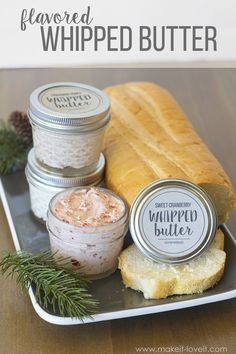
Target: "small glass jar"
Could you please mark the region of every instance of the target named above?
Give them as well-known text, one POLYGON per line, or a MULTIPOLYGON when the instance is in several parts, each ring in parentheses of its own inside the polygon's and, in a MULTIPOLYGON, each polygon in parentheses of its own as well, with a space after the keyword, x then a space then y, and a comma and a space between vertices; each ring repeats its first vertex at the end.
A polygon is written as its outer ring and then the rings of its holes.
MULTIPOLYGON (((117 266, 118 257, 123 247, 124 238, 128 229, 128 208, 120 197, 108 190, 103 188, 92 188, 90 190, 100 193, 109 198, 114 198, 119 202, 122 207, 119 217, 116 221, 100 225, 94 226, 90 224, 87 226, 79 226, 74 223, 71 223, 67 220, 63 220, 56 215, 55 209, 58 202, 64 202, 69 193, 82 192, 86 193, 86 189, 81 188, 71 189, 57 194, 50 202, 49 207, 47 225, 52 252, 56 252, 56 256, 70 257, 72 267, 80 267, 82 272, 87 275, 92 279, 98 279, 106 277, 115 271, 117 266)), ((69 208, 69 213, 72 211, 69 208)))
POLYGON ((54 83, 37 88, 30 96, 30 104, 28 114, 32 127, 35 152, 35 156, 39 163, 43 167, 56 173, 62 173, 68 176, 72 176, 92 172, 95 168, 102 150, 105 129, 110 120, 110 105, 108 97, 101 91, 93 87, 86 85, 74 83, 54 83))
POLYGON ((46 223, 48 207, 50 201, 54 195, 61 191, 72 187, 83 186, 103 186, 104 180, 105 159, 102 153, 95 167, 95 171, 89 174, 85 175, 69 177, 58 175, 60 174, 54 174, 49 171, 41 166, 37 161, 34 154, 34 149, 31 149, 28 155, 28 162, 25 171, 29 186, 31 206, 32 211, 36 217, 46 223))

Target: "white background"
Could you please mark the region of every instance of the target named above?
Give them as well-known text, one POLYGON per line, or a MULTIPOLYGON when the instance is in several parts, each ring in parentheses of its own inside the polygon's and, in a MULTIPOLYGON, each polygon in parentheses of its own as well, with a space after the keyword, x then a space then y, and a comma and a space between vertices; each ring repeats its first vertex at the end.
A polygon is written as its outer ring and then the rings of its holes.
POLYGON ((148 0, 143 1, 135 0, 92 0, 88 1, 80 0, 57 1, 53 0, 26 0, 16 1, 9 0, 1 3, 0 22, 0 68, 18 67, 79 66, 102 65, 108 66, 115 65, 133 66, 137 65, 150 66, 227 66, 236 67, 236 4, 235 0, 148 0), (89 50, 85 52, 43 52, 38 24, 30 27, 23 33, 20 29, 20 19, 23 8, 35 8, 37 12, 46 12, 51 13, 66 11, 82 13, 89 4, 94 19, 92 25, 128 25, 135 29, 141 25, 157 26, 168 25, 212 25, 218 28, 218 52, 187 52, 179 51, 171 52, 167 51, 163 52, 139 52, 136 44, 131 52, 107 52, 103 50, 96 52, 89 50))

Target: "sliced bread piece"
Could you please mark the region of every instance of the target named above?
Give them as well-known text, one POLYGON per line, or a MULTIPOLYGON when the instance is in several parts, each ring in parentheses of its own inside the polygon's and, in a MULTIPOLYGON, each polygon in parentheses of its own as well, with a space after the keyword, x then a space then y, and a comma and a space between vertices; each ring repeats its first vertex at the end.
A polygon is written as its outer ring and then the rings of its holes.
POLYGON ((122 252, 119 258, 119 267, 125 286, 135 290, 142 291, 146 299, 158 299, 165 298, 171 295, 180 294, 187 294, 200 293, 216 284, 221 278, 223 274, 225 265, 226 255, 223 250, 224 242, 224 236, 222 232, 218 230, 210 248, 197 258, 187 263, 176 265, 171 265, 152 261, 140 252, 134 244, 130 246, 122 252))

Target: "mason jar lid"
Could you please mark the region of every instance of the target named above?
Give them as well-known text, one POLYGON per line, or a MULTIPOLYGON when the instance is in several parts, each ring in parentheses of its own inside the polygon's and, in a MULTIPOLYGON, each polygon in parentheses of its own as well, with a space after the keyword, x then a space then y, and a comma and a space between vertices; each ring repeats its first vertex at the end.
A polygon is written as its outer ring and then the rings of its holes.
POLYGON ((54 187, 66 188, 73 187, 94 185, 99 184, 103 180, 105 167, 105 159, 103 154, 100 154, 100 156, 96 166, 94 172, 84 175, 69 177, 54 173, 53 173, 45 168, 42 168, 35 158, 34 149, 32 148, 28 155, 28 162, 25 170, 26 176, 30 182, 37 186, 38 185, 42 186, 43 185, 54 187))
POLYGON ((110 119, 110 103, 106 94, 100 90, 91 86, 78 83, 68 82, 59 82, 42 86, 33 91, 30 97, 30 103, 28 113, 30 121, 36 125, 54 131, 60 131, 64 133, 69 132, 80 132, 94 130, 98 129, 106 125, 110 119))
POLYGON ((185 180, 172 178, 158 180, 150 184, 141 191, 133 202, 130 212, 130 230, 133 240, 140 251, 153 260, 173 264, 183 263, 193 259, 201 254, 206 250, 212 241, 215 235, 217 227, 217 215, 213 204, 210 198, 206 192, 195 184, 185 180))

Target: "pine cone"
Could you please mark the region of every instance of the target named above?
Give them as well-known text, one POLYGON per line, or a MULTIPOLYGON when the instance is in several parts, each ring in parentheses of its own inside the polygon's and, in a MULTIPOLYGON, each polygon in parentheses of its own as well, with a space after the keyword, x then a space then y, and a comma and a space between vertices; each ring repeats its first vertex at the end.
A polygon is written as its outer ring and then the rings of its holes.
POLYGON ((29 121, 27 114, 26 114, 23 112, 17 111, 15 111, 11 113, 9 120, 11 124, 15 130, 18 136, 28 145, 32 145, 32 128, 29 121))

